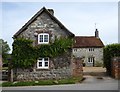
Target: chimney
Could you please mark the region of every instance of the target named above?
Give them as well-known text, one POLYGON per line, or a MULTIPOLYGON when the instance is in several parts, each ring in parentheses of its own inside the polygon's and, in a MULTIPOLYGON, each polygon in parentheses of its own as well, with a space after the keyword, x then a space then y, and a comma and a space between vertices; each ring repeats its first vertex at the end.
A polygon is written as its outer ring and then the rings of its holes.
POLYGON ((48 12, 52 15, 54 15, 54 10, 52 9, 48 9, 48 12))
POLYGON ((99 32, 96 28, 95 33, 95 37, 98 38, 99 38, 99 32))

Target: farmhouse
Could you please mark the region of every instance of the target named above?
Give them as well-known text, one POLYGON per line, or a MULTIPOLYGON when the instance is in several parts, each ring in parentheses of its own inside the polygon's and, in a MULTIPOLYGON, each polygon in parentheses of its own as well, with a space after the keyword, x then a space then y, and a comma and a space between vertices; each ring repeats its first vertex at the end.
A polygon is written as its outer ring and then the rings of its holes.
MULTIPOLYGON (((33 41, 33 46, 44 45, 49 45, 53 43, 57 39, 65 38, 72 39, 74 38, 74 34, 69 31, 54 15, 54 11, 51 9, 47 9, 44 7, 34 15, 14 36, 13 35, 14 41, 18 38, 24 38, 29 39, 33 41)), ((82 64, 73 64, 72 52, 72 48, 69 48, 66 52, 60 55, 53 58, 47 57, 39 57, 36 61, 36 62, 32 68, 32 70, 30 69, 24 69, 17 67, 18 68, 14 69, 14 73, 16 77, 14 79, 19 81, 26 80, 31 80, 48 79, 56 79, 70 77, 73 75, 77 74, 78 75, 77 71, 75 71, 74 70, 76 66, 81 65, 82 64)), ((82 71, 82 67, 80 66, 81 70, 78 68, 78 72, 79 71, 82 71)))
MULTIPOLYGON (((31 80, 50 79, 54 79, 67 78, 73 76, 81 76, 82 74, 82 59, 83 57, 88 58, 88 57, 93 60, 102 62, 103 53, 102 49, 103 45, 101 41, 98 37, 75 37, 75 35, 66 28, 54 15, 54 10, 52 9, 47 9, 44 7, 34 15, 17 33, 15 33, 13 37, 14 41, 18 38, 22 38, 29 39, 33 41, 32 45, 35 47, 39 45, 40 46, 45 45, 49 45, 54 43, 57 38, 58 40, 62 38, 65 39, 71 39, 73 42, 72 46, 68 48, 65 52, 55 57, 46 57, 40 56, 35 62, 32 68, 25 69, 18 67, 15 68, 13 72, 15 78, 13 79, 20 81, 27 80, 31 80), (89 50, 91 51, 86 51, 89 50), (74 55, 75 57, 72 56, 74 55)), ((88 66, 94 66, 94 64, 92 65, 92 61, 91 60, 90 62, 85 64, 88 66)), ((86 62, 86 59, 83 61, 86 62)))
POLYGON ((73 54, 75 57, 79 57, 84 59, 83 64, 84 62, 84 66, 102 66, 103 64, 103 49, 104 45, 99 37, 99 33, 97 29, 95 31, 95 36, 77 36, 73 39, 75 39, 75 43, 73 47, 73 54))

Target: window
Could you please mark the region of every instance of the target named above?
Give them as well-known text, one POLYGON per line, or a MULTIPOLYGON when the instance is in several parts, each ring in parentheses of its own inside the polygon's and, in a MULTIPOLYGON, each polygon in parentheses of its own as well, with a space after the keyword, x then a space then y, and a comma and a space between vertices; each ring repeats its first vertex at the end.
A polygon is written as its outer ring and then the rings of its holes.
POLYGON ((77 49, 75 47, 74 52, 77 52, 77 49))
POLYGON ((94 48, 89 48, 89 51, 94 51, 94 48))
POLYGON ((89 57, 88 59, 88 63, 93 63, 94 61, 94 57, 89 57))
POLYGON ((37 64, 37 68, 40 69, 48 69, 49 67, 49 58, 39 58, 37 64))
POLYGON ((49 34, 47 33, 40 33, 42 34, 38 34, 38 44, 48 44, 49 42, 49 34))

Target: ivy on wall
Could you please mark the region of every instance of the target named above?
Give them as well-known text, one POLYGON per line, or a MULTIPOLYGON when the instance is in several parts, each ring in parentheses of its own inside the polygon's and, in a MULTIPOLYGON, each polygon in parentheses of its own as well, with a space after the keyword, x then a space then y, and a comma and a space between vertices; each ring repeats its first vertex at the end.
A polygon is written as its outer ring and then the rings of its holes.
POLYGON ((116 56, 120 56, 120 44, 111 44, 106 46, 105 45, 104 52, 104 65, 106 68, 109 75, 111 74, 111 59, 116 56))
POLYGON ((36 62, 39 57, 48 57, 52 58, 57 56, 65 52, 70 48, 71 48, 73 42, 72 39, 68 38, 65 38, 55 39, 54 43, 50 44, 38 45, 34 47, 33 47, 32 43, 34 42, 29 39, 22 38, 18 38, 14 40, 13 45, 12 59, 13 63, 13 67, 28 68, 29 66, 29 68, 33 66, 36 62))
POLYGON ((34 51, 34 49, 32 45, 32 41, 31 40, 27 40, 23 38, 17 38, 19 39, 15 39, 13 45, 12 59, 13 67, 22 67, 27 68, 28 66, 32 66, 32 63, 34 63, 35 57, 33 57, 34 51))

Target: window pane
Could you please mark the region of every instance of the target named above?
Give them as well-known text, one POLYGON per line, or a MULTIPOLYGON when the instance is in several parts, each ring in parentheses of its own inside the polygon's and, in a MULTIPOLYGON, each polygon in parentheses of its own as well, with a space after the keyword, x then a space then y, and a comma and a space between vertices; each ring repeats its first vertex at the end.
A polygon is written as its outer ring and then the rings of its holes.
POLYGON ((44 58, 44 61, 48 61, 48 58, 44 58))
POLYGON ((42 62, 39 62, 39 67, 42 67, 42 62))
POLYGON ((44 42, 48 42, 48 35, 44 35, 44 42))
POLYGON ((90 47, 89 50, 90 51, 91 51, 90 47))
POLYGON ((48 67, 48 62, 45 62, 45 67, 48 67))
POLYGON ((43 42, 43 35, 40 35, 40 39, 39 37, 40 42, 43 42))

